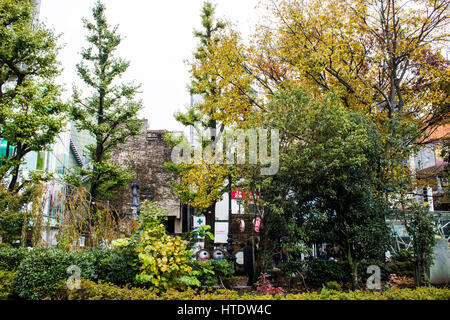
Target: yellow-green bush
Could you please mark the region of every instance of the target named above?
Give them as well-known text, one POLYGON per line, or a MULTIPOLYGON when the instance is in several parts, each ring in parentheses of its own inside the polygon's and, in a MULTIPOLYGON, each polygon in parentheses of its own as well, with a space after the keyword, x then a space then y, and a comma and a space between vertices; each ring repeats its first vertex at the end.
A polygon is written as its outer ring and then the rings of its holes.
POLYGON ((65 282, 61 282, 58 287, 52 295, 47 297, 47 299, 76 300, 158 300, 157 291, 149 290, 150 289, 121 287, 101 281, 98 283, 85 279, 81 279, 79 289, 69 290, 65 282))
POLYGON ((138 260, 136 264, 139 268, 139 272, 136 276, 137 283, 154 289, 163 290, 167 290, 171 288, 184 289, 188 286, 195 285, 200 286, 201 284, 197 278, 191 274, 190 258, 193 254, 188 248, 189 243, 179 237, 173 237, 166 234, 165 227, 163 223, 164 219, 168 219, 166 213, 154 203, 144 202, 142 205, 142 212, 139 218, 140 226, 134 236, 130 238, 119 239, 113 242, 113 245, 120 247, 126 247, 132 250, 136 253, 138 260))
POLYGON ((450 288, 421 287, 416 289, 403 289, 393 288, 383 292, 359 291, 341 292, 333 290, 324 290, 317 292, 281 295, 255 295, 250 293, 246 293, 241 295, 236 291, 223 289, 218 290, 208 289, 194 289, 190 288, 184 291, 168 290, 164 292, 160 292, 153 290, 138 288, 122 288, 114 285, 101 282, 98 284, 89 280, 82 279, 80 289, 70 291, 62 284, 59 291, 50 298, 57 299, 84 300, 450 300, 450 288))
POLYGON ((402 289, 394 288, 382 292, 372 291, 359 291, 359 290, 347 292, 342 292, 331 290, 323 290, 319 292, 296 294, 288 294, 285 298, 289 300, 450 300, 450 288, 421 287, 414 289, 407 289, 409 288, 402 289))
POLYGON ((14 292, 14 288, 16 272, 12 271, 2 270, 0 270, 0 300, 5 300, 11 297, 13 297, 12 296, 14 292))

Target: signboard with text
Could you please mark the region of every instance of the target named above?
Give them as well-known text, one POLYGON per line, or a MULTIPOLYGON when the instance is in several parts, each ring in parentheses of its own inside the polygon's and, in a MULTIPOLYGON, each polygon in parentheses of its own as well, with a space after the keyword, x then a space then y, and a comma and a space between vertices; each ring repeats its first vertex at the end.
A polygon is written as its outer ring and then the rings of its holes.
POLYGON ((248 192, 240 190, 237 190, 231 193, 231 198, 234 199, 251 199, 260 200, 260 197, 255 193, 252 194, 248 192))

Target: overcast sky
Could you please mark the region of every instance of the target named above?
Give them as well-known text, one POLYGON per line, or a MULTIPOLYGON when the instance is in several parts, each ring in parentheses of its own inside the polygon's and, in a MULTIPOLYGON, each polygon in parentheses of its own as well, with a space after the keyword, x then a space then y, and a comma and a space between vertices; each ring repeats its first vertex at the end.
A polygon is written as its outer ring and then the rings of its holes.
MULTIPOLYGON (((189 105, 190 98, 187 89, 189 82, 189 69, 185 61, 191 59, 198 42, 193 35, 193 29, 200 29, 200 13, 204 0, 104 0, 109 25, 119 25, 119 32, 124 38, 116 55, 130 61, 131 65, 127 71, 125 80, 133 79, 142 84, 140 97, 144 103, 144 108, 139 117, 149 119, 151 129, 181 130, 182 126, 174 120, 173 115, 176 111, 183 110, 189 105)), ((60 43, 65 45, 58 56, 64 70, 60 79, 66 90, 64 97, 70 97, 72 90, 72 84, 80 81, 75 71, 75 65, 81 60, 80 49, 87 46, 85 38, 86 32, 81 22, 82 17, 92 18, 91 10, 96 0, 42 0, 40 16, 40 20, 53 29, 57 34, 61 34, 60 43)), ((252 27, 257 21, 256 0, 215 0, 217 16, 232 20, 244 36, 249 34, 252 27)))

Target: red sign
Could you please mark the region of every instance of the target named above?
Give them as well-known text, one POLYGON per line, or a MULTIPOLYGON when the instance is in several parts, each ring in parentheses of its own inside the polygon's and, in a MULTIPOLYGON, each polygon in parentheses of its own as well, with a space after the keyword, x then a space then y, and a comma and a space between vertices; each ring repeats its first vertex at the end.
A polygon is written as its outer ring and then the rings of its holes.
POLYGON ((231 193, 231 198, 234 199, 243 199, 244 195, 243 197, 243 192, 241 191, 236 191, 231 193))
MULTIPOLYGON (((238 190, 231 193, 231 198, 234 199, 246 199, 247 197, 248 192, 244 191, 242 191, 238 190)), ((252 199, 260 200, 259 196, 255 193, 254 192, 252 196, 251 194, 249 198, 252 199)))

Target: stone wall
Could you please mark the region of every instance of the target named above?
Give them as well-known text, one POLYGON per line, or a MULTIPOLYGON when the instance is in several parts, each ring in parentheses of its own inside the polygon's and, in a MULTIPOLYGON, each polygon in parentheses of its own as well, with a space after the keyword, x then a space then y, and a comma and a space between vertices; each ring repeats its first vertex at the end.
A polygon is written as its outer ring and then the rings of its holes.
POLYGON ((171 149, 169 145, 163 140, 163 134, 168 131, 162 130, 149 130, 147 121, 145 119, 143 127, 142 134, 127 139, 125 143, 119 146, 116 150, 113 161, 123 166, 130 167, 131 171, 135 174, 135 178, 130 181, 130 186, 122 188, 117 199, 110 201, 112 205, 123 214, 130 214, 132 198, 130 187, 132 182, 137 182, 140 187, 138 192, 140 202, 147 200, 157 202, 159 206, 166 210, 169 216, 175 217, 175 233, 181 233, 181 226, 180 203, 179 198, 172 192, 171 183, 177 178, 165 169, 164 163, 170 161, 171 149))

